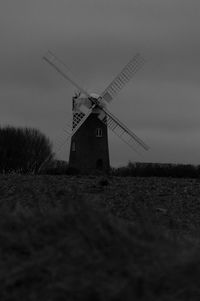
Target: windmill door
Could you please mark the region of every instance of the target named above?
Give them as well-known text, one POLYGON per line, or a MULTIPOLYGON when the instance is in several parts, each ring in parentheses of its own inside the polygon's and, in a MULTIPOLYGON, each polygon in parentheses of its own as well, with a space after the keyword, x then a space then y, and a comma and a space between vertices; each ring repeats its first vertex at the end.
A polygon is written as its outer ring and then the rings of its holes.
POLYGON ((101 170, 103 169, 103 160, 102 159, 98 159, 96 162, 96 169, 101 170))

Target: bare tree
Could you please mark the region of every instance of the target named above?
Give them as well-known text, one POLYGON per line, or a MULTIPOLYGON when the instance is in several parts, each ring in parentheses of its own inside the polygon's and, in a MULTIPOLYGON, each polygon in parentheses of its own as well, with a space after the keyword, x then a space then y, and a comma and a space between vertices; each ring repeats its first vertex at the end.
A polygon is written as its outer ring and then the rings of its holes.
POLYGON ((53 159, 52 146, 50 140, 42 133, 38 130, 33 128, 17 128, 8 126, 0 129, 0 171, 8 173, 12 171, 17 171, 25 173, 37 172, 41 164, 48 156, 50 161, 53 159))

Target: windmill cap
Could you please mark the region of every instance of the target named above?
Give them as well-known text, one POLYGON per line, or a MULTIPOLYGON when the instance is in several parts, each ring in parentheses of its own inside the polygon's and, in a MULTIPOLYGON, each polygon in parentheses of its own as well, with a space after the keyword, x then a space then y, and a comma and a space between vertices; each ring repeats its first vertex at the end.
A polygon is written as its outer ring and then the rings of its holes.
POLYGON ((90 93, 90 96, 94 98, 97 98, 98 99, 100 95, 99 95, 96 93, 90 93))

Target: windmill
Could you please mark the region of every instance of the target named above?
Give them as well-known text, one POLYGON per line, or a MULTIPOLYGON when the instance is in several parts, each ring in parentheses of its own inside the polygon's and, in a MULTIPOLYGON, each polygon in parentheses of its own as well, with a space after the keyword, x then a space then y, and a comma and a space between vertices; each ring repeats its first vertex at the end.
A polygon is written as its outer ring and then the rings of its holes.
POLYGON ((108 171, 110 166, 109 159, 108 140, 107 127, 134 150, 136 145, 138 145, 147 151, 150 148, 124 124, 107 109, 107 105, 111 102, 120 91, 129 81, 133 76, 144 64, 144 59, 140 54, 136 54, 100 95, 90 93, 83 88, 70 76, 67 68, 64 63, 51 52, 49 50, 43 58, 49 64, 60 74, 75 87, 78 91, 72 99, 73 101, 72 109, 73 113, 72 120, 68 122, 64 130, 66 135, 64 143, 66 143, 71 137, 71 142, 69 160, 69 166, 77 169, 83 172, 88 172, 97 169, 104 171, 108 171))

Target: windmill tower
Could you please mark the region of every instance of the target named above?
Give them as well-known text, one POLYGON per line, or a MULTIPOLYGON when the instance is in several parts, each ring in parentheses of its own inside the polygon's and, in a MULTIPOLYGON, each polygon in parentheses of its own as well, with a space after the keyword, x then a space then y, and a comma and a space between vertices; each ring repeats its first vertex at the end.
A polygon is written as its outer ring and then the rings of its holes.
POLYGON ((114 79, 106 89, 99 95, 92 93, 90 94, 68 75, 69 73, 64 63, 49 51, 44 57, 44 58, 52 67, 74 86, 80 91, 72 98, 73 102, 72 109, 73 113, 72 120, 67 125, 65 129, 66 137, 65 142, 71 138, 70 154, 69 159, 69 165, 83 172, 88 172, 96 170, 108 171, 110 166, 109 159, 108 138, 107 127, 134 150, 137 145, 148 151, 149 147, 138 137, 123 123, 107 109, 107 106, 140 68, 144 65, 144 60, 140 54, 136 54, 133 58, 114 79))
MULTIPOLYGON (((101 122, 98 117, 100 110, 96 108, 94 108, 91 113, 79 129, 71 138, 71 142, 69 160, 69 166, 83 172, 92 172, 96 170, 104 172, 108 172, 110 168, 109 157, 108 140, 108 136, 107 125, 101 122)), ((72 109, 73 111, 73 127, 75 126, 77 118, 80 118, 82 113, 79 109, 81 105, 86 105, 87 99, 79 93, 74 96, 73 99, 72 109)), ((93 94, 93 97, 98 97, 98 96, 93 94)))

